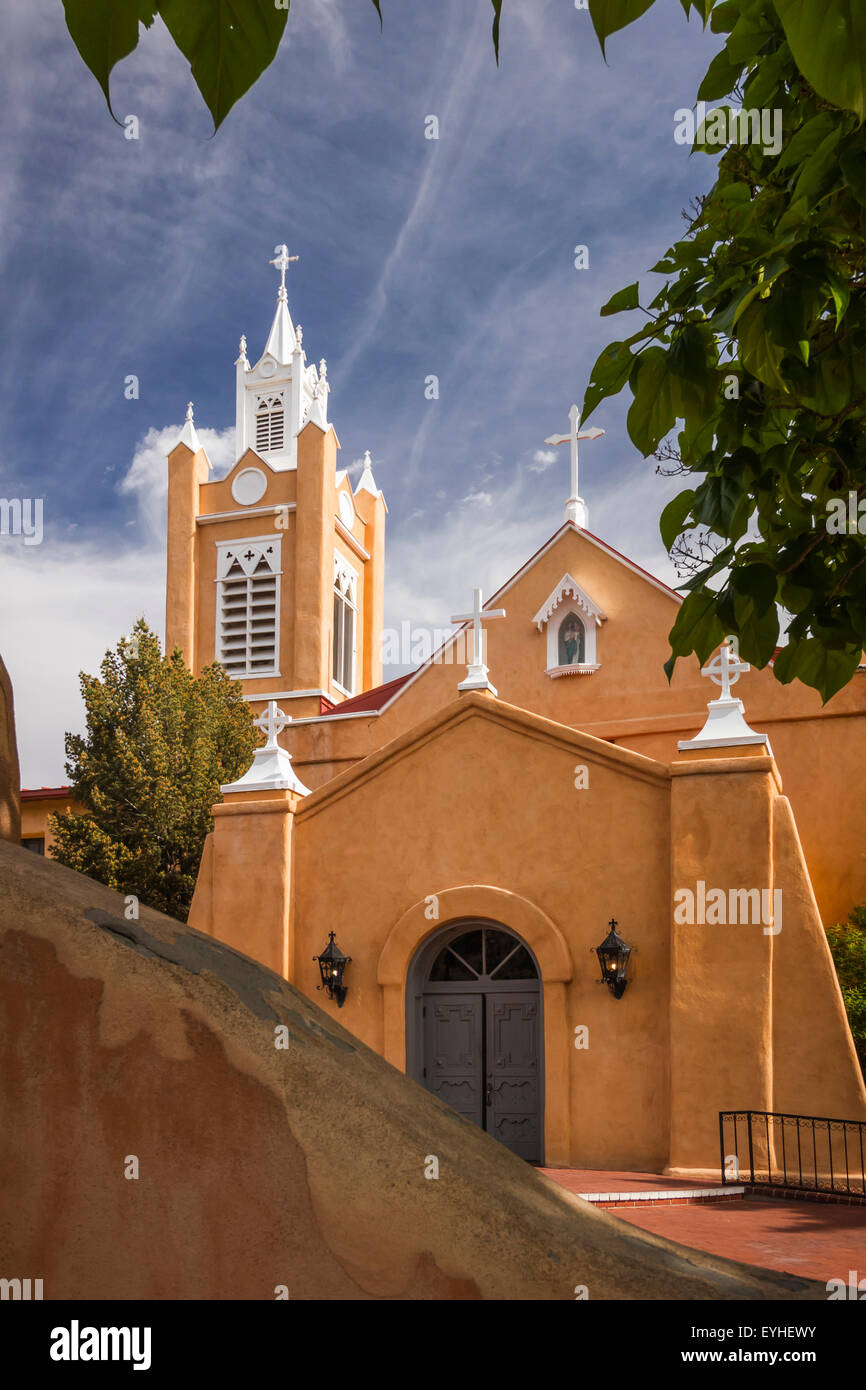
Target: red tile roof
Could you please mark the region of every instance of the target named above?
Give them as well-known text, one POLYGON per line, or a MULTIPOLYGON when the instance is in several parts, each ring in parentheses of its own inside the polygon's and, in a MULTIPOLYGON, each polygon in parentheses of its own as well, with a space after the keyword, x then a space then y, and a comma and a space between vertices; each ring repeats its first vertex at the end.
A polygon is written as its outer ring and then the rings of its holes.
POLYGON ((69 786, 62 786, 60 787, 48 787, 25 789, 22 788, 20 794, 22 801, 29 800, 39 800, 43 799, 68 797, 70 793, 69 786))

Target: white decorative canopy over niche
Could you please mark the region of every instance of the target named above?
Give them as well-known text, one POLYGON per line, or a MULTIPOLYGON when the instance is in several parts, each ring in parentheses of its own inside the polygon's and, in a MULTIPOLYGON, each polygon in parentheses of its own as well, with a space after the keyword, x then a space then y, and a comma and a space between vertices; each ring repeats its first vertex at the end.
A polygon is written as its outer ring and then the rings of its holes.
POLYGON ((552 678, 570 675, 592 674, 600 664, 597 658, 597 630, 606 619, 604 612, 567 572, 532 619, 540 632, 547 626, 547 659, 546 674, 552 678))

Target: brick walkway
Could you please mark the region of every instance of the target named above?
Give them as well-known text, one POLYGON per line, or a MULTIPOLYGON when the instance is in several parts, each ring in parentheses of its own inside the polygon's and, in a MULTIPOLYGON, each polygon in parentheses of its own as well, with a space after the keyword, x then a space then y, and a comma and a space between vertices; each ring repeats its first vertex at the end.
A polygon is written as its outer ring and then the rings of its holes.
MULTIPOLYGON (((758 1266, 820 1280, 839 1278, 848 1281, 850 1271, 857 1271, 860 1278, 866 1278, 866 1207, 837 1206, 802 1200, 746 1198, 732 1202, 617 1208, 616 1218, 688 1246, 758 1266)), ((571 1192, 602 1192, 658 1189, 663 1190, 702 1185, 652 1174, 556 1169, 540 1170, 571 1192)))

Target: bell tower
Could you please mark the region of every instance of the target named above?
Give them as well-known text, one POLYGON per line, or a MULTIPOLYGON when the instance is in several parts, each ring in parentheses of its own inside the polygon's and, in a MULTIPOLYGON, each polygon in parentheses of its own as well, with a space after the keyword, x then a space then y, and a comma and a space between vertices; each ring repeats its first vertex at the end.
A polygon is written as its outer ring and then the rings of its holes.
POLYGON ((326 427, 328 386, 326 363, 307 365, 301 326, 294 327, 289 311, 285 280, 287 267, 299 257, 289 255, 287 245, 275 247, 276 256, 270 263, 280 271, 281 278, 275 315, 262 356, 252 367, 246 355, 246 336, 241 336, 239 356, 236 361, 236 459, 241 458, 250 447, 276 471, 297 468, 297 435, 308 417, 326 427))
POLYGON ((297 258, 280 244, 271 263, 281 275, 276 310, 262 355, 251 365, 244 335, 235 365, 235 461, 225 478, 215 479, 195 427, 191 404, 181 438, 169 456, 166 650, 179 646, 194 672, 217 660, 242 686, 257 715, 268 700, 291 701, 287 711, 296 719, 314 717, 381 683, 381 634, 383 621, 385 500, 374 479, 369 452, 354 490, 347 471, 336 468, 339 440, 328 418, 329 388, 326 363, 307 364, 300 327, 294 327, 287 303, 286 270, 297 258))

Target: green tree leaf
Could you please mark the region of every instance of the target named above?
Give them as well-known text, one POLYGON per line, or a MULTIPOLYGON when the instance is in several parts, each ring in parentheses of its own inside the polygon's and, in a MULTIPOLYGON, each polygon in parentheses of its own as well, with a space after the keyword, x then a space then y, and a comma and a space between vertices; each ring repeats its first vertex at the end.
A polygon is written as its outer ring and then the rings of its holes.
POLYGON ((613 33, 627 26, 647 11, 655 0, 589 0, 589 8, 594 28, 604 56, 606 40, 613 33))
POLYGON ((686 489, 680 493, 667 504, 662 513, 659 524, 660 532, 664 544, 669 551, 682 531, 685 520, 691 510, 695 494, 693 489, 686 489))
POLYGON ((774 672, 780 683, 787 684, 796 678, 820 692, 824 703, 848 683, 856 670, 862 654, 859 647, 851 647, 841 650, 830 650, 815 637, 810 636, 800 639, 792 638, 786 646, 781 649, 774 662, 774 672))
POLYGON ((614 294, 599 311, 601 316, 609 316, 622 311, 635 309, 639 307, 639 282, 635 282, 614 294))
POLYGON ((861 121, 866 117, 866 8, 860 0, 772 0, 797 64, 808 81, 823 98, 838 107, 854 111, 861 121))
POLYGON ((275 57, 287 21, 288 11, 275 8, 273 0, 159 0, 159 11, 175 43, 190 63, 193 75, 213 119, 216 131, 237 100, 250 88, 275 57))
POLYGON ((667 353, 661 347, 650 347, 635 361, 629 381, 635 397, 627 415, 627 431, 632 441, 644 456, 652 453, 658 446, 662 438, 673 428, 676 418, 667 353))
MULTIPOLYGON (((499 52, 500 30, 501 12, 503 0, 491 0, 494 12, 494 16, 492 29, 492 33, 496 63, 499 64, 499 52)), ((373 0, 374 3, 378 10, 378 0, 373 0)))
POLYGON ((102 88, 109 111, 113 117, 110 94, 110 76, 115 65, 133 51, 138 43, 140 25, 151 26, 157 10, 158 0, 63 0, 67 28, 82 58, 102 88))

